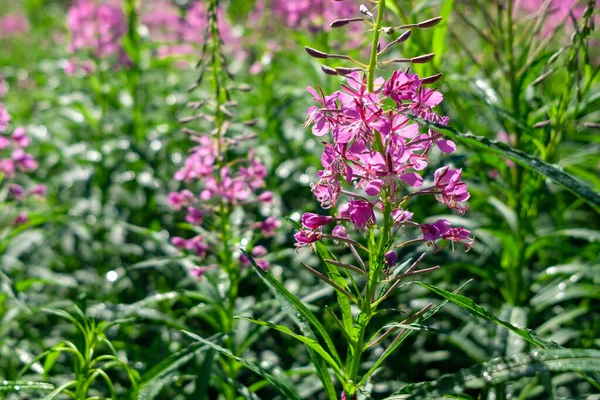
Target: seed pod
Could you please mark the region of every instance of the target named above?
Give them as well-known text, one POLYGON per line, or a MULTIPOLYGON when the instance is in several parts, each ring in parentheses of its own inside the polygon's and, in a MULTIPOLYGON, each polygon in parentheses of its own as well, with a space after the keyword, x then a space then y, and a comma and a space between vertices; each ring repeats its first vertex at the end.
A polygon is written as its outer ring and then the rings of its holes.
POLYGON ((328 58, 328 54, 324 52, 322 52, 307 46, 305 46, 305 49, 308 55, 314 58, 324 59, 328 58))
POLYGON ((353 72, 360 71, 365 71, 361 68, 352 68, 342 67, 341 67, 334 68, 338 75, 345 76, 353 72))
POLYGON ((411 63, 419 64, 423 64, 428 62, 432 60, 434 58, 435 54, 434 53, 430 53, 420 56, 411 58, 411 63))
POLYGON ((551 120, 547 120, 536 123, 531 127, 533 128, 541 128, 551 124, 551 120))
POLYGON ((351 21, 348 19, 339 19, 334 21, 330 24, 331 29, 332 28, 337 28, 342 27, 348 24, 351 21))
POLYGON ((441 78, 443 74, 442 73, 438 73, 438 74, 423 78, 421 81, 424 84, 432 84, 436 82, 441 78))
POLYGON ((419 23, 416 25, 420 28, 429 28, 434 26, 438 24, 442 21, 443 18, 441 17, 437 17, 419 23))
POLYGON ((412 31, 411 30, 407 30, 398 37, 395 41, 396 43, 400 43, 405 41, 409 39, 412 33, 412 31))
POLYGON ((338 75, 337 71, 334 69, 330 67, 323 65, 321 65, 321 67, 322 71, 328 75, 332 75, 334 76, 338 75))
POLYGON ((382 28, 383 32, 388 35, 392 35, 394 32, 395 31, 393 27, 386 27, 382 28))

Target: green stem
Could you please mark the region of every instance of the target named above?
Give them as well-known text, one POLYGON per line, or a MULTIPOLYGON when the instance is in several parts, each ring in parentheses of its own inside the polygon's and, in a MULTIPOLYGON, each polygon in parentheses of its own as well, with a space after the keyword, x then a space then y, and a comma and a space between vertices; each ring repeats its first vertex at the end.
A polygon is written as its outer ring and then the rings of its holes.
POLYGON ((385 0, 380 0, 378 4, 378 10, 374 30, 372 42, 371 49, 370 59, 368 69, 368 91, 373 93, 374 89, 374 78, 375 70, 377 63, 377 57, 379 41, 380 33, 382 26, 383 19, 383 15, 385 8, 385 0))

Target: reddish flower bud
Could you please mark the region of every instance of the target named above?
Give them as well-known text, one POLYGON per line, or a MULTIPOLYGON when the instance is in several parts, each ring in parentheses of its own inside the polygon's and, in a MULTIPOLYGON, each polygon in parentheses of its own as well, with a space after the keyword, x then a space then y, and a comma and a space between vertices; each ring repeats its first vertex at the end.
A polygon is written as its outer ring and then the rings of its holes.
POLYGON ((333 222, 333 218, 330 216, 326 216, 307 212, 302 215, 302 222, 303 226, 309 229, 316 229, 331 223, 333 222))

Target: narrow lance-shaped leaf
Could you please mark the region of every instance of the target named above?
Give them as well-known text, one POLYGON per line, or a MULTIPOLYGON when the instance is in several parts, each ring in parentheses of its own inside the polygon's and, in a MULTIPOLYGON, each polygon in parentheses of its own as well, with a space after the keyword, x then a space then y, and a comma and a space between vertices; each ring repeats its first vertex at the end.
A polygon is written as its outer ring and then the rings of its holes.
POLYGON ((295 400, 301 400, 300 398, 293 388, 289 387, 285 382, 271 374, 262 368, 255 364, 242 358, 236 356, 228 349, 222 347, 206 339, 200 337, 190 332, 184 331, 182 332, 196 340, 212 348, 223 355, 238 362, 250 370, 254 372, 271 383, 274 386, 284 395, 286 399, 295 400))
MULTIPOLYGON (((402 329, 401 333, 397 335, 393 342, 386 349, 364 376, 358 386, 365 384, 367 380, 381 365, 400 345, 414 330, 408 329, 402 329)), ((421 315, 410 322, 418 324, 428 319, 438 312, 443 307, 447 304, 448 300, 446 300, 425 312, 421 315)), ((456 293, 463 289, 470 281, 468 281, 459 287, 454 293, 456 293)))
POLYGON ((196 353, 207 349, 207 346, 201 343, 193 343, 183 349, 170 355, 148 371, 141 377, 137 390, 129 396, 132 400, 141 397, 148 399, 153 399, 160 391, 167 382, 161 378, 167 376, 191 360, 196 353))
MULTIPOLYGON (((332 356, 338 365, 342 364, 334 344, 326 330, 311 311, 295 296, 286 289, 271 275, 258 266, 252 256, 243 250, 241 250, 249 259, 255 270, 280 301, 294 322, 301 330, 304 335, 316 340, 316 337, 307 321, 309 321, 317 330, 325 342, 332 356)), ((337 397, 333 383, 325 362, 323 358, 318 356, 310 347, 307 347, 308 353, 319 377, 324 387, 328 400, 336 400, 337 397)))
POLYGON ((600 351, 589 349, 551 349, 549 350, 538 350, 528 353, 516 354, 510 357, 497 358, 460 371, 455 374, 445 375, 434 381, 407 385, 386 400, 415 399, 426 399, 439 398, 439 396, 460 395, 462 391, 470 389, 479 389, 489 385, 495 385, 510 381, 515 381, 523 377, 529 377, 541 372, 565 372, 577 370, 584 372, 600 372, 600 351))
POLYGON ((577 196, 587 201, 596 211, 600 212, 600 194, 595 191, 586 183, 550 164, 536 158, 520 150, 515 149, 504 143, 496 141, 469 133, 461 133, 450 127, 441 126, 419 118, 411 117, 422 125, 443 133, 450 138, 471 146, 477 148, 485 150, 511 160, 523 167, 536 172, 548 178, 569 190, 577 196))
POLYGON ((340 381, 344 381, 344 375, 340 367, 326 351, 316 340, 300 335, 293 333, 288 327, 274 324, 268 322, 247 317, 236 317, 236 318, 245 320, 255 324, 271 328, 292 337, 301 342, 313 350, 328 363, 331 368, 333 368, 340 381))

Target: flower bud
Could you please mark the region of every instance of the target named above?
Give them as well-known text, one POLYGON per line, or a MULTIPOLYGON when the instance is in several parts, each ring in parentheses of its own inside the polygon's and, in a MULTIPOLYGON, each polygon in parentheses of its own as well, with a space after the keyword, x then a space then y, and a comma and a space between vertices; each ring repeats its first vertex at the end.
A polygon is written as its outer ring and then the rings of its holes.
POLYGON ((411 63, 419 64, 423 64, 428 62, 432 60, 434 58, 435 54, 434 53, 431 53, 420 56, 411 58, 411 63))
POLYGON ((307 46, 305 46, 305 50, 309 56, 314 57, 312 58, 326 59, 328 58, 328 54, 324 52, 320 51, 317 50, 307 46))
POLYGON ((303 226, 309 229, 316 229, 329 224, 334 221, 331 216, 326 216, 307 212, 302 215, 302 222, 303 226))
POLYGON ((323 65, 321 65, 321 67, 322 71, 328 75, 330 75, 334 76, 338 75, 337 71, 334 69, 330 67, 323 65))
POLYGON ((272 202, 273 198, 273 193, 269 191, 265 191, 258 196, 257 199, 259 202, 264 203, 270 204, 272 202))
POLYGON ((333 229, 332 233, 335 237, 336 236, 344 238, 348 237, 348 233, 346 229, 343 225, 338 225, 333 229))
POLYGON ((396 264, 398 258, 397 254, 393 251, 390 251, 385 254, 385 258, 386 262, 390 267, 396 264))
POLYGON ((429 28, 434 26, 438 24, 442 21, 443 18, 441 17, 436 17, 422 22, 418 24, 418 27, 421 28, 429 28))
POLYGON ((348 19, 339 19, 334 21, 330 24, 331 29, 332 28, 337 28, 342 27, 348 24, 351 21, 348 19))
POLYGON ((441 78, 443 74, 442 73, 438 73, 438 74, 423 78, 424 79, 421 79, 422 84, 432 84, 436 82, 441 78))
POLYGON ((376 179, 378 180, 373 180, 368 183, 365 188, 365 193, 370 196, 374 196, 378 195, 381 191, 384 182, 382 180, 376 179))

